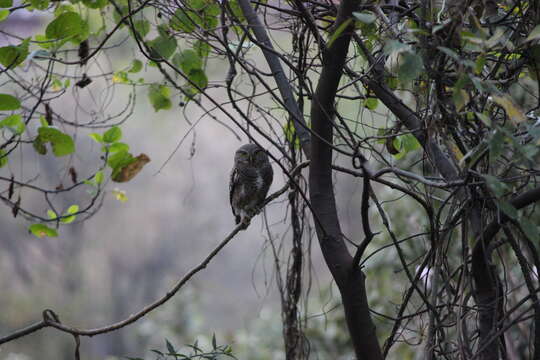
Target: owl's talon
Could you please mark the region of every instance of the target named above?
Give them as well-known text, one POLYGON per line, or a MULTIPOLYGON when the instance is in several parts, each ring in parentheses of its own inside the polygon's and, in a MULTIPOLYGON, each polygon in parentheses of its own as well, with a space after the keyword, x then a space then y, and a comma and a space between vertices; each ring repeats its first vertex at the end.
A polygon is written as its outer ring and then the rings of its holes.
POLYGON ((249 224, 250 226, 250 221, 251 221, 249 217, 244 217, 241 222, 241 228, 244 229, 248 228, 249 224))

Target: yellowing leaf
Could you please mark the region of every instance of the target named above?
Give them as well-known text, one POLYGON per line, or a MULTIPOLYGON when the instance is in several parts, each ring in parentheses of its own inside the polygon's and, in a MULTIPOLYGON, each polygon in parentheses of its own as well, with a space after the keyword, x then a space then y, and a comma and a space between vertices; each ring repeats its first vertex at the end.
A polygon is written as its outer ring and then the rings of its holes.
POLYGON ((526 116, 523 112, 513 101, 508 95, 501 96, 493 95, 492 98, 494 102, 503 107, 507 115, 514 124, 520 123, 526 120, 526 116))
POLYGON ((127 202, 128 201, 128 197, 126 196, 126 192, 117 188, 115 188, 112 192, 116 199, 117 200, 123 203, 127 202))
POLYGON ((64 216, 68 216, 66 217, 62 218, 61 221, 63 223, 67 223, 65 224, 71 223, 76 219, 76 215, 71 215, 76 213, 79 211, 79 206, 77 205, 71 205, 63 216, 64 216), (70 215, 71 216, 69 216, 66 215, 70 215))
POLYGON ((43 224, 34 224, 29 227, 29 231, 37 237, 40 238, 47 237, 45 236, 52 237, 56 237, 58 236, 58 232, 54 229, 50 228, 43 224))
POLYGON ((463 154, 457 146, 456 144, 452 143, 451 145, 450 143, 450 148, 457 160, 460 161, 463 157, 464 156, 463 154))
POLYGON ((113 83, 120 83, 122 84, 129 83, 129 80, 126 72, 122 71, 119 71, 114 73, 112 79, 113 83))
POLYGON ((454 89, 453 96, 454 103, 458 112, 460 112, 470 100, 469 94, 465 90, 461 89, 454 89))
POLYGON ((123 167, 122 167, 120 171, 112 176, 112 180, 115 182, 128 182, 137 175, 148 162, 150 162, 150 158, 146 154, 142 153, 133 159, 130 163, 123 167))

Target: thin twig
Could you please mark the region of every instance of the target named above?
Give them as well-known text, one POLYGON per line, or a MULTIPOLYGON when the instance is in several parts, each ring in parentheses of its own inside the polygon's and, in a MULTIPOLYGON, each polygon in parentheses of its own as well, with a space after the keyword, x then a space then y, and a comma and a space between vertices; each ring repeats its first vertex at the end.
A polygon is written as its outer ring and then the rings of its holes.
MULTIPOLYGON (((110 332, 120 329, 135 322, 157 308, 165 303, 177 293, 192 277, 202 270, 206 268, 209 263, 240 231, 245 230, 245 224, 241 223, 232 230, 227 237, 222 240, 206 257, 200 264, 196 266, 179 280, 166 294, 152 303, 121 321, 101 327, 92 329, 81 329, 62 324, 54 312, 48 309, 43 312, 43 320, 40 321, 0 338, 0 345, 25 336, 47 327, 52 327, 75 336, 93 336, 110 332)), ((287 191, 292 184, 289 182, 279 190, 270 195, 262 204, 261 209, 287 191)), ((309 164, 309 160, 300 164, 291 171, 291 177, 309 164)))

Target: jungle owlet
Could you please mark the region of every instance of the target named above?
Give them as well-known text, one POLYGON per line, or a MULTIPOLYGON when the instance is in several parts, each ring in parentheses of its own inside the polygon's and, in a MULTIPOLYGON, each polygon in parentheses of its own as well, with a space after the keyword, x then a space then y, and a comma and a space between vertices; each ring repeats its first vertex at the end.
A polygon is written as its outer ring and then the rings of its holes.
POLYGON ((238 224, 245 219, 246 215, 252 216, 258 209, 265 199, 273 179, 273 171, 267 153, 256 144, 245 144, 236 151, 234 161, 234 165, 231 173, 230 186, 230 201, 236 224, 238 224))

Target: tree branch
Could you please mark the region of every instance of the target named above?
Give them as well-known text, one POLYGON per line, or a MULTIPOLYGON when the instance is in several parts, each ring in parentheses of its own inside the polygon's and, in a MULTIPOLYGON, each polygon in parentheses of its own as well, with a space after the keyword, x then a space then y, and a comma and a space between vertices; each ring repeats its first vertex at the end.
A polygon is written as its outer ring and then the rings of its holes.
POLYGON ((271 70, 287 110, 291 116, 304 154, 309 160, 310 152, 310 144, 311 138, 302 113, 294 97, 289 81, 286 76, 278 57, 274 53, 268 49, 274 49, 265 28, 260 21, 250 4, 249 0, 238 0, 238 3, 252 30, 258 41, 266 47, 261 47, 262 52, 271 70))
MULTIPOLYGON (((499 338, 492 335, 499 331, 497 323, 503 314, 502 303, 503 297, 501 285, 495 267, 491 262, 491 252, 489 248, 489 243, 493 240, 503 224, 511 219, 502 212, 498 212, 497 216, 486 228, 475 245, 472 255, 472 274, 475 286, 475 297, 479 307, 479 327, 480 337, 479 341, 480 359, 487 360, 498 359, 499 353, 499 346, 489 346, 489 343, 499 338)), ((510 204, 517 209, 523 208, 540 200, 540 187, 528 191, 510 200, 510 204)))
MULTIPOLYGON (((335 112, 334 103, 337 90, 340 81, 349 47, 353 26, 348 26, 335 40, 330 48, 323 51, 323 67, 312 103, 311 111, 312 129, 318 136, 313 136, 311 144, 311 160, 309 179, 310 196, 313 209, 320 221, 316 225, 316 229, 323 256, 340 290, 346 318, 349 330, 357 358, 379 360, 382 356, 369 310, 365 286, 365 277, 358 267, 354 267, 353 258, 346 247, 342 234, 336 208, 332 177, 332 147, 327 145, 333 143, 333 120, 335 112)), ((340 4, 337 17, 332 29, 339 29, 342 24, 349 20, 352 14, 361 3, 355 0, 343 0, 340 4)))
MULTIPOLYGON (((110 332, 120 329, 135 322, 168 301, 196 274, 206 268, 212 259, 241 231, 245 229, 244 223, 241 223, 232 230, 227 237, 222 240, 206 257, 201 263, 193 268, 185 275, 163 296, 152 303, 121 321, 101 327, 92 329, 81 329, 62 324, 58 319, 58 317, 52 310, 48 309, 43 312, 43 319, 40 321, 0 338, 0 345, 28 335, 44 328, 51 327, 66 333, 76 336, 93 336, 110 332)), ((290 181, 279 190, 267 197, 261 207, 261 209, 287 191, 293 183, 290 181)), ((309 160, 298 165, 291 171, 291 177, 309 164, 309 160)), ((257 214, 253 214, 250 218, 257 214)))

